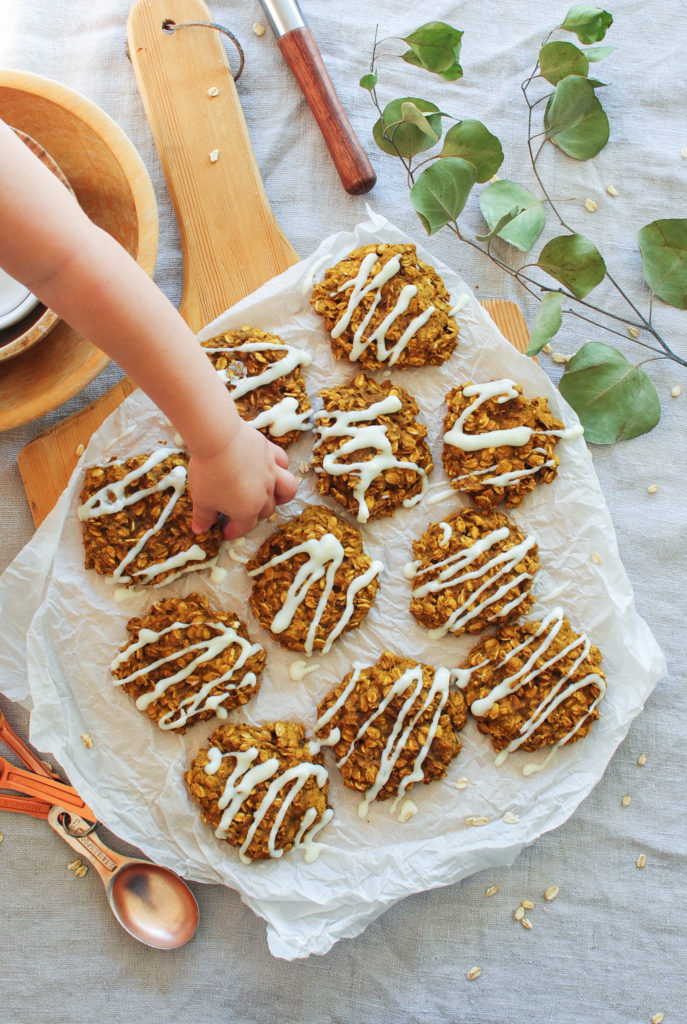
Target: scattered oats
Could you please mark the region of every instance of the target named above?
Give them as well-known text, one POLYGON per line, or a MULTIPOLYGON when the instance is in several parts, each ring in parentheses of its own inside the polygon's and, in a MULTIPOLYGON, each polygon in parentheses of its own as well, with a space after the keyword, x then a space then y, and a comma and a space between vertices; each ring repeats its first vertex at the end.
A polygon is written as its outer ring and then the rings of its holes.
POLYGON ((621 803, 623 807, 626 807, 630 805, 631 801, 631 797, 629 794, 625 794, 622 799, 621 803))
POLYGON ((469 780, 465 777, 461 777, 456 781, 454 785, 456 789, 461 790, 466 789, 469 784, 469 780))
POLYGON ((606 191, 610 196, 614 197, 618 195, 617 189, 611 184, 610 184, 606 186, 606 191))
POLYGON ((653 494, 657 492, 659 488, 658 484, 653 483, 655 484, 652 484, 647 487, 647 491, 649 494, 653 494))
POLYGON ((490 183, 493 183, 499 180, 500 180, 498 174, 495 174, 489 179, 490 183))
POLYGON ((67 870, 74 871, 82 865, 82 861, 80 859, 76 859, 67 865, 67 870))
POLYGON ((493 885, 487 889, 485 893, 485 897, 489 897, 496 894, 499 890, 499 885, 493 885))
POLYGON ((76 868, 74 872, 75 876, 79 878, 83 878, 87 872, 89 868, 84 864, 82 864, 76 868))
POLYGON ((638 328, 631 325, 627 327, 629 335, 634 338, 638 338, 640 332, 638 328))
POLYGON ((525 915, 525 910, 522 905, 518 906, 514 912, 513 916, 516 921, 522 921, 525 915))
POLYGON ((217 162, 219 158, 219 149, 215 149, 210 152, 209 157, 211 163, 217 162))
POLYGON ((52 764, 48 761, 44 760, 41 760, 41 764, 51 773, 53 772, 53 768, 52 764))
POLYGON ((644 766, 646 763, 646 755, 645 753, 641 753, 638 758, 636 763, 640 766, 644 766))
POLYGON ((521 923, 522 927, 528 930, 531 930, 532 926, 531 922, 527 917, 523 917, 520 923, 521 923))
POLYGON ((304 474, 308 472, 310 468, 310 464, 306 461, 302 460, 299 465, 300 472, 304 474))
POLYGON ((210 97, 214 97, 218 96, 220 91, 217 87, 213 86, 207 90, 207 95, 210 97))
POLYGON ((383 371, 382 375, 383 379, 389 379, 391 376, 391 371, 387 369, 383 371))
POLYGON ((552 347, 550 343, 546 343, 542 348, 543 352, 550 355, 553 351, 552 347))
POLYGON ((597 209, 597 204, 593 199, 589 198, 586 199, 584 204, 586 209, 590 212, 595 212, 597 209))
POLYGON ((482 816, 470 816, 465 818, 465 824, 471 826, 481 826, 489 824, 489 818, 482 816))
POLYGON ((260 37, 264 36, 266 30, 263 24, 259 22, 255 22, 253 25, 253 31, 256 36, 260 37))
POLYGON ((553 352, 551 356, 553 362, 559 364, 564 364, 568 362, 572 357, 572 355, 569 355, 558 352, 553 352))
POLYGON ((681 155, 683 159, 687 159, 687 146, 685 146, 681 148, 681 155))
POLYGON ((682 389, 680 385, 676 385, 671 391, 671 396, 674 398, 678 397, 681 393, 682 389))
POLYGON ((558 885, 552 885, 543 893, 544 897, 547 901, 551 901, 555 899, 558 895, 560 891, 558 885))
POLYGON ((86 748, 91 749, 94 744, 92 737, 89 733, 82 733, 80 737, 83 744, 86 748))
POLYGON ((76 455, 80 457, 82 455, 85 450, 85 446, 82 442, 77 446, 76 451, 76 455))
POLYGON ((0 831, 0 844, 1 844, 4 838, 3 832, 2 834, 0 831))
POLYGON ((597 565, 601 564, 602 560, 601 555, 597 552, 592 552, 591 559, 592 563, 597 565))
POLYGON ((533 901, 524 898, 521 902, 521 907, 528 910, 534 909, 535 905, 533 901))
POLYGON ((504 813, 502 818, 503 822, 507 824, 515 824, 519 822, 519 817, 513 813, 509 811, 504 813))
POLYGON ((268 517, 268 521, 270 522, 274 522, 276 521, 278 517, 278 513, 274 512, 268 517))
POLYGON ((471 981, 476 979, 480 976, 482 971, 481 967, 475 966, 468 971, 466 976, 467 980, 471 980, 471 981))
POLYGON ((662 1024, 665 1017, 664 1013, 660 1012, 655 1014, 651 1017, 651 1024, 662 1024))
POLYGON ((299 473, 296 478, 298 486, 299 485, 300 485, 303 479, 303 475, 299 473))
POLYGON ((636 864, 637 868, 641 869, 645 867, 646 862, 646 858, 643 853, 638 856, 636 864))

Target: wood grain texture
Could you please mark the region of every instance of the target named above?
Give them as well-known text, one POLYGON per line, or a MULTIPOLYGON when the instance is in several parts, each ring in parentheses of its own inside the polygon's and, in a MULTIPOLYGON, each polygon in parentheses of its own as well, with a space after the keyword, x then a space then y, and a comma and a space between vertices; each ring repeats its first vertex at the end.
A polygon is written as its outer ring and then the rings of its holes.
MULTIPOLYGON (((79 444, 86 445, 91 435, 103 421, 134 389, 132 382, 126 377, 88 407, 62 421, 27 445, 18 456, 19 466, 35 525, 39 525, 51 510, 67 484, 80 455, 79 444), (46 475, 46 466, 51 469, 46 475)), ((503 300, 486 300, 482 303, 504 336, 520 351, 525 351, 529 338, 525 321, 519 308, 515 303, 503 300)))
POLYGON ((344 188, 350 194, 357 195, 369 192, 376 182, 376 174, 356 135, 342 106, 323 61, 318 45, 309 27, 295 28, 277 40, 278 46, 298 83, 312 111, 331 155, 344 188))

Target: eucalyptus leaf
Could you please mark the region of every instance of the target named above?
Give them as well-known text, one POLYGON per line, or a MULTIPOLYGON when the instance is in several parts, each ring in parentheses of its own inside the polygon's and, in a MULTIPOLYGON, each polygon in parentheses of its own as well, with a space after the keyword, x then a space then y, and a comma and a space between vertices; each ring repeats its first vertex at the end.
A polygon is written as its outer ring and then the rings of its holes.
MULTIPOLYGON (((555 96, 548 103, 544 115, 544 124, 551 142, 568 155, 579 160, 586 160, 596 156, 608 141, 610 132, 608 118, 598 98, 594 94, 589 106, 574 125, 562 130, 553 131, 550 120, 550 114, 555 96)), ((592 91, 597 83, 585 79, 592 91)), ((561 82, 559 88, 567 79, 561 82)))
POLYGON ((597 62, 603 60, 615 50, 615 47, 611 46, 604 46, 602 47, 593 47, 584 51, 589 62, 597 62))
POLYGON ((373 126, 373 136, 376 143, 383 152, 395 156, 399 154, 406 159, 410 159, 415 155, 428 149, 436 141, 427 135, 411 122, 403 122, 403 105, 410 103, 426 116, 430 126, 438 138, 441 134, 441 119, 439 108, 431 102, 416 97, 405 97, 391 101, 384 109, 382 116, 373 126))
POLYGON ((378 74, 376 70, 363 76, 362 76, 359 82, 360 87, 369 91, 372 91, 376 86, 378 78, 378 74))
POLYGON ((577 35, 580 42, 587 44, 601 41, 605 36, 607 30, 613 22, 613 18, 610 13, 602 9, 584 4, 578 4, 570 8, 560 29, 572 32, 577 35))
POLYGON ((410 192, 410 200, 428 234, 432 234, 442 227, 456 220, 464 207, 471 189, 476 179, 476 172, 473 164, 459 158, 447 158, 431 164, 419 175, 410 192))
POLYGON ((542 233, 545 225, 545 216, 541 201, 521 186, 515 182, 504 179, 490 184, 482 193, 479 200, 480 209, 491 231, 522 252, 528 252, 542 233), (515 208, 519 208, 521 212, 502 227, 498 226, 501 219, 515 208))
POLYGON ((472 163, 476 169, 477 175, 476 180, 481 183, 489 180, 497 172, 503 160, 503 151, 499 140, 479 120, 467 119, 455 124, 447 131, 440 157, 458 157, 472 163))
POLYGON ((642 260, 642 267, 645 279, 650 288, 657 296, 670 305, 682 309, 687 309, 687 219, 661 219, 648 224, 639 231, 638 239, 642 260))
POLYGON ((552 84, 556 85, 564 78, 571 75, 586 77, 588 73, 589 63, 587 56, 576 46, 570 42, 560 41, 556 41, 545 44, 540 50, 539 55, 540 70, 543 77, 552 84))
POLYGON ((560 392, 578 414, 584 428, 586 439, 592 443, 607 444, 632 438, 648 432, 659 422, 661 411, 657 392, 651 380, 641 368, 633 365, 617 350, 603 343, 587 342, 567 364, 559 385, 560 392))
POLYGON ((595 245, 586 237, 578 234, 558 236, 550 240, 541 251, 537 263, 539 267, 569 290, 576 298, 582 299, 602 281, 606 272, 605 262, 595 245))
POLYGON ((488 233, 480 235, 476 233, 475 239, 479 241, 487 241, 499 233, 503 228, 514 220, 523 210, 518 206, 515 206, 501 217, 494 226, 488 233))
POLYGON ((418 127, 420 131, 431 138, 433 142, 438 141, 439 135, 434 130, 425 116, 413 102, 407 101, 402 103, 402 120, 406 123, 410 123, 418 127))
POLYGON ((421 26, 403 40, 411 47, 410 51, 402 55, 402 59, 409 63, 439 75, 448 80, 455 80, 463 75, 459 63, 460 51, 463 32, 454 28, 443 22, 430 22, 421 26))
POLYGON ((556 91, 547 104, 545 116, 546 135, 550 138, 579 124, 584 117, 593 108, 596 98, 593 86, 586 77, 575 75, 569 75, 561 80, 556 87, 556 91))
POLYGON ((546 294, 541 302, 534 322, 526 355, 535 356, 560 329, 562 322, 562 294, 555 292, 546 294))

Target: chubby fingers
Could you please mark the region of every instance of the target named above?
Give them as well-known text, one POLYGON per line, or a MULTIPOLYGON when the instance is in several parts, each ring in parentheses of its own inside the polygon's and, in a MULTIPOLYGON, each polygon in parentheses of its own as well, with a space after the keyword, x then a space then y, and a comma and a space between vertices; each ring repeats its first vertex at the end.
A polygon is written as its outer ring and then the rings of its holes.
POLYGON ((298 486, 298 482, 295 476, 285 468, 278 466, 276 470, 275 476, 274 497, 277 504, 282 504, 288 502, 295 496, 298 486))
POLYGON ((203 505, 195 501, 193 502, 192 523, 192 530, 194 534, 204 533, 212 527, 217 519, 218 512, 214 506, 203 505))
POLYGON ((258 520, 257 516, 243 518, 233 517, 222 527, 222 535, 224 540, 231 540, 236 539, 249 533, 257 524, 258 520))

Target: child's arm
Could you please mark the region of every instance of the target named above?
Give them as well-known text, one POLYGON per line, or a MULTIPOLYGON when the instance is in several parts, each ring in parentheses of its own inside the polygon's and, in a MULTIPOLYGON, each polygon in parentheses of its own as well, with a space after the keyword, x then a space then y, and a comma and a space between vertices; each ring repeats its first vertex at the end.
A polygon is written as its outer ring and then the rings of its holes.
POLYGON ((276 504, 292 499, 297 487, 285 453, 239 417, 231 397, 186 323, 145 272, 112 237, 92 223, 67 191, 4 123, 0 122, 0 265, 84 336, 115 359, 136 384, 143 388, 179 431, 190 452, 189 480, 194 506, 194 529, 198 532, 208 528, 221 512, 231 519, 224 536, 239 537, 274 510, 276 504))

